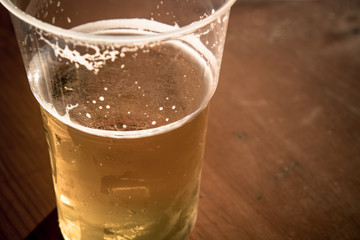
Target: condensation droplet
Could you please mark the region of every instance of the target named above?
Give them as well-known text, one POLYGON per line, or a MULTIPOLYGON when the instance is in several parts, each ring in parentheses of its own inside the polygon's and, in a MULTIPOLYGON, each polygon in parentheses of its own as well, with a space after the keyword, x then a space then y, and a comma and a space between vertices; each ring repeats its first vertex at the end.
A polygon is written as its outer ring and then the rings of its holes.
POLYGON ((100 96, 99 99, 100 101, 104 101, 104 97, 102 96, 100 96))
POLYGON ((89 118, 91 118, 91 115, 88 113, 86 113, 86 117, 89 118))
POLYGON ((172 109, 175 109, 177 107, 174 105, 173 104, 172 109))
POLYGON ((96 104, 96 100, 93 100, 92 103, 96 104))
POLYGON ((152 121, 152 125, 155 125, 156 123, 156 121, 152 121))
POLYGON ((163 109, 163 107, 159 107, 159 110, 162 111, 163 109))
POLYGON ((106 105, 106 108, 109 109, 110 109, 110 105, 106 105))

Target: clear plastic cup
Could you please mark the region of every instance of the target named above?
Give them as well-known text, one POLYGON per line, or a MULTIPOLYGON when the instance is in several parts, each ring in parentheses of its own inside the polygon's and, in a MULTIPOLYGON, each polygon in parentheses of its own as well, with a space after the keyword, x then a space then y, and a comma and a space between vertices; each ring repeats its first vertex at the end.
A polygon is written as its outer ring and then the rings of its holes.
POLYGON ((186 239, 194 225, 196 218, 207 121, 208 104, 217 86, 230 8, 235 0, 173 0, 91 1, 87 0, 35 1, 0 0, 10 12, 32 92, 40 105, 48 144, 59 217, 60 228, 65 239, 133 239, 140 240, 186 239))

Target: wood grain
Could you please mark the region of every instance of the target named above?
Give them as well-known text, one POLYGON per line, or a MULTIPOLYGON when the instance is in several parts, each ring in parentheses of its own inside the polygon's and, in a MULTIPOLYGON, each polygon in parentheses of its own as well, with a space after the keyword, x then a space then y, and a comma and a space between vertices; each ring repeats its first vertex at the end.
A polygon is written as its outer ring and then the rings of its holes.
MULTIPOLYGON (((360 239, 360 1, 323 1, 240 1, 232 8, 219 86, 211 105, 207 143, 202 182, 198 219, 189 240, 290 239, 360 239)), ((44 229, 56 227, 55 201, 46 146, 38 106, 30 91, 10 21, 4 8, 0 8, 0 125, 0 239, 23 239, 35 229, 41 233, 44 229)), ((50 239, 43 236, 32 234, 33 239, 50 239)), ((60 239, 54 231, 53 239, 60 239)))
POLYGON ((1 91, 0 98, 0 215, 0 239, 22 239, 41 222, 44 217, 55 207, 55 199, 51 179, 50 166, 48 158, 47 148, 42 127, 39 108, 35 99, 31 93, 27 82, 26 75, 8 14, 2 6, 0 8, 1 25, 0 30, 0 87, 1 91))

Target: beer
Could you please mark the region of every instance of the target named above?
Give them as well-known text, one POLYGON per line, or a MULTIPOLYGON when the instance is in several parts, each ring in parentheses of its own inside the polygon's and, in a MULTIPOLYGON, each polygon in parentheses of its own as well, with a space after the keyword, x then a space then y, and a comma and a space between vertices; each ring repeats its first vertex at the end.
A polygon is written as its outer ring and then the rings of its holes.
POLYGON ((41 110, 49 149, 61 231, 66 239, 106 239, 110 240, 121 239, 148 240, 185 239, 193 227, 196 217, 208 111, 207 102, 215 85, 203 58, 187 44, 173 41, 156 45, 136 47, 132 49, 119 49, 117 58, 109 60, 95 72, 88 69, 83 65, 66 60, 50 62, 48 67, 53 73, 50 80, 34 81, 29 77, 34 93, 41 105, 41 110), (33 86, 42 82, 47 82, 46 86, 33 86), (45 91, 49 96, 41 96, 45 91))

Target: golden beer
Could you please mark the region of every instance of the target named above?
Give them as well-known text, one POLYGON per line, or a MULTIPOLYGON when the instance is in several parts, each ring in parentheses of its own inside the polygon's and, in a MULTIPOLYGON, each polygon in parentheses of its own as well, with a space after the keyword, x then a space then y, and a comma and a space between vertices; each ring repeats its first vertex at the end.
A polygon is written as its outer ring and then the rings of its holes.
POLYGON ((70 62, 55 66, 56 70, 50 87, 52 95, 54 109, 46 110, 41 108, 49 148, 61 230, 66 239, 117 239, 155 240, 170 239, 185 239, 193 227, 196 217, 207 120, 207 101, 210 93, 211 77, 200 57, 180 43, 168 43, 156 46, 139 48, 124 53, 120 58, 110 61, 96 74, 80 66, 75 67, 70 62))

